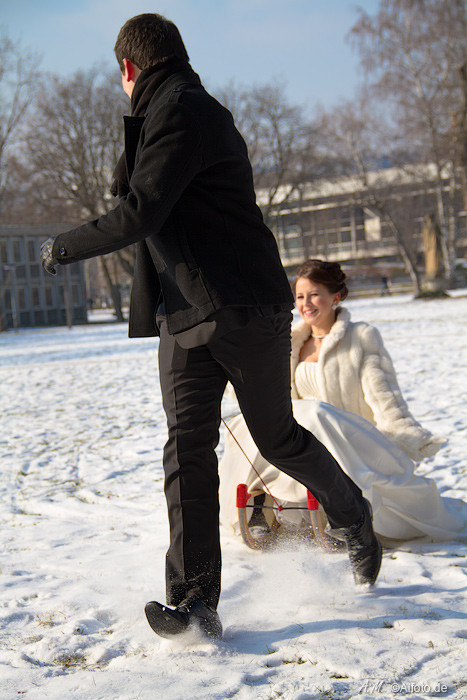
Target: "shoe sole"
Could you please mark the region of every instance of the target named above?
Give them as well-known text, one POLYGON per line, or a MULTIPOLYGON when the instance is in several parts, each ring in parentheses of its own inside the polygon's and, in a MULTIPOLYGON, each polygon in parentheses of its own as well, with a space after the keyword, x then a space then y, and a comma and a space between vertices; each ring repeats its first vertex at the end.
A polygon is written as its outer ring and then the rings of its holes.
POLYGON ((145 613, 149 624, 152 630, 157 634, 165 638, 169 638, 183 633, 187 631, 189 625, 173 616, 173 610, 155 601, 146 604, 145 609, 145 613))

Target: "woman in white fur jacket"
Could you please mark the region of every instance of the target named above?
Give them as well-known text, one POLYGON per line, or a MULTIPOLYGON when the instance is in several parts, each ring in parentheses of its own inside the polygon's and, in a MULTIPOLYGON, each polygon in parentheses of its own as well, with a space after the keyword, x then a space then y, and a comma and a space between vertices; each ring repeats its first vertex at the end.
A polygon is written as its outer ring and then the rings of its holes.
MULTIPOLYGON (((292 394, 295 418, 322 442, 361 489, 372 505, 375 531, 382 536, 394 540, 405 540, 427 536, 433 541, 467 538, 467 504, 460 500, 441 497, 434 481, 414 474, 416 462, 435 454, 444 441, 423 428, 411 414, 402 396, 391 359, 376 328, 364 322, 352 322, 348 310, 337 305, 348 295, 343 271, 337 263, 310 260, 299 268, 294 285, 296 305, 302 320, 292 327, 291 371, 292 394)), ((276 500, 283 505, 300 505, 306 508, 306 488, 263 459, 253 442, 241 414, 228 423, 233 437, 227 431, 224 455, 220 464, 221 524, 238 529, 235 493, 237 483, 246 483, 250 490, 262 489, 261 478, 267 483, 276 500), (254 465, 254 471, 240 449, 239 444, 254 465)), ((297 522, 302 517, 301 511, 284 510, 279 517, 297 522)))
MULTIPOLYGON (((368 323, 351 321, 349 311, 342 307, 335 310, 335 320, 323 339, 314 337, 308 320, 299 321, 292 329, 291 373, 292 399, 301 398, 295 382, 295 373, 307 343, 313 343, 317 357, 315 373, 316 397, 335 406, 357 414, 367 419, 404 451, 410 458, 417 462, 434 455, 445 441, 434 436, 420 425, 411 414, 399 388, 393 363, 383 344, 379 331, 368 323)), ((301 297, 296 302, 301 305, 301 297)))

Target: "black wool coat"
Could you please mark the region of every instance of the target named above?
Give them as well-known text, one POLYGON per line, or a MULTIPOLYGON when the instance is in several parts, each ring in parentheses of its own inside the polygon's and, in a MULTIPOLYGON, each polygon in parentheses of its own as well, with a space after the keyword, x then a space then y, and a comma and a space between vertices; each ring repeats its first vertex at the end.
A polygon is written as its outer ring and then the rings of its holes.
POLYGON ((51 253, 62 265, 119 250, 133 243, 137 244, 135 270, 130 306, 129 333, 132 337, 158 335, 154 317, 160 301, 164 302, 168 332, 173 334, 197 325, 215 311, 232 306, 250 306, 293 305, 293 299, 273 235, 264 223, 255 199, 252 173, 245 142, 235 127, 231 113, 205 91, 196 73, 187 64, 183 70, 167 71, 157 85, 144 117, 125 117, 125 146, 129 191, 112 211, 96 220, 57 236, 51 253))

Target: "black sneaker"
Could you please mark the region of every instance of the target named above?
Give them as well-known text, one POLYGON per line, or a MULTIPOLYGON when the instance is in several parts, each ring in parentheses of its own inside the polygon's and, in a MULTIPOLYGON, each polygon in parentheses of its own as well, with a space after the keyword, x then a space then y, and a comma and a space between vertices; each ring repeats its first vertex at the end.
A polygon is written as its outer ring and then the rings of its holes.
POLYGON ((342 530, 345 540, 350 561, 355 581, 358 584, 368 584, 373 585, 377 578, 380 569, 382 556, 382 547, 374 532, 372 524, 371 507, 368 501, 364 498, 364 512, 360 520, 356 523, 342 530))
POLYGON ((197 625, 206 636, 215 639, 222 639, 222 625, 216 611, 199 599, 191 598, 181 602, 175 609, 154 601, 148 602, 145 607, 145 613, 150 626, 157 635, 167 638, 172 637, 187 631, 190 626, 197 625))

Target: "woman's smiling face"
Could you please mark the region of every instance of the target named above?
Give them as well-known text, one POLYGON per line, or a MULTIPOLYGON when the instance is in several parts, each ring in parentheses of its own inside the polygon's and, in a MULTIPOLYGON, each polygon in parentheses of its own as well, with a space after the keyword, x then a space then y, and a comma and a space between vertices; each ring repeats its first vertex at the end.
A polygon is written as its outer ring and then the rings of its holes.
POLYGON ((331 293, 325 285, 313 282, 305 277, 297 279, 295 287, 295 304, 300 315, 309 325, 318 326, 326 326, 333 323, 335 315, 333 305, 339 301, 340 297, 340 293, 331 293))

